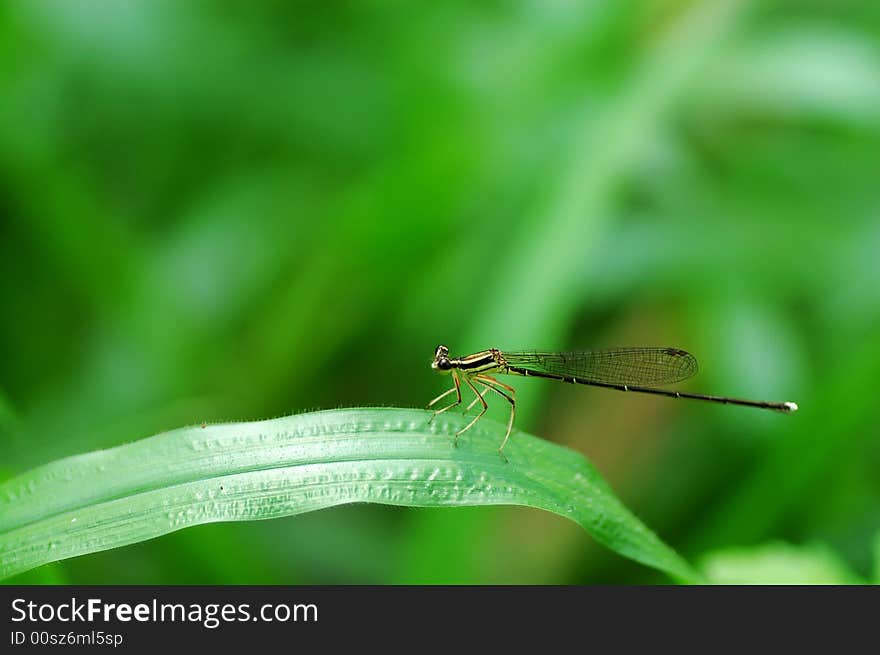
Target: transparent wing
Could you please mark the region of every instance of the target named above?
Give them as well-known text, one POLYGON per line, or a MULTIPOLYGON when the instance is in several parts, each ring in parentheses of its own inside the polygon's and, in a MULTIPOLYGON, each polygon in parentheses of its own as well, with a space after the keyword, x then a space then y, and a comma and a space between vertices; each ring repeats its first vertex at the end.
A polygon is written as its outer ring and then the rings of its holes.
POLYGON ((631 347, 601 350, 552 353, 538 352, 524 352, 502 353, 509 366, 557 376, 564 376, 605 383, 639 386, 658 386, 682 381, 694 375, 698 367, 693 355, 676 348, 631 347))

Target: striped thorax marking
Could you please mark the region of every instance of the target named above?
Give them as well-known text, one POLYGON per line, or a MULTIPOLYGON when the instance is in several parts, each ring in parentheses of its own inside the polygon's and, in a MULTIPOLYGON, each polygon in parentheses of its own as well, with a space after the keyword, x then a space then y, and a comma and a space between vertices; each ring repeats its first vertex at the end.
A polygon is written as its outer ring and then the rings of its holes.
POLYGON ((484 373, 493 371, 504 370, 506 367, 503 357, 498 349, 489 349, 460 358, 450 360, 451 366, 460 370, 465 371, 470 375, 478 373, 484 373))

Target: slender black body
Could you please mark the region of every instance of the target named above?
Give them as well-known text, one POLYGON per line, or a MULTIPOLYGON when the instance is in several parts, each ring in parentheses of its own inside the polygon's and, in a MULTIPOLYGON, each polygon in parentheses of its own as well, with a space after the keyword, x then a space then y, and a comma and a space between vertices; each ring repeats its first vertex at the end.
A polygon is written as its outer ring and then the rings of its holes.
POLYGON ((533 371, 517 367, 508 367, 508 372, 513 374, 559 380, 565 382, 614 389, 619 391, 645 393, 675 398, 683 398, 707 401, 723 404, 728 404, 768 409, 785 413, 789 413, 797 410, 797 404, 790 402, 762 401, 693 393, 673 391, 643 386, 619 384, 546 373, 533 371))

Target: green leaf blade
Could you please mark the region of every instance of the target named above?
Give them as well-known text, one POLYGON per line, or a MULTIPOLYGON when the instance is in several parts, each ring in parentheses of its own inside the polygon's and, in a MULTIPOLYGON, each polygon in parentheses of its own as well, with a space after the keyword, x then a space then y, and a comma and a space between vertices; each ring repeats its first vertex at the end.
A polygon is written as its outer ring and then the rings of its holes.
POLYGON ((202 523, 279 518, 344 504, 362 502, 414 507, 521 505, 543 509, 575 521, 610 549, 686 582, 699 581, 698 574, 625 508, 592 465, 580 454, 518 431, 505 449, 507 463, 496 452, 505 428, 485 419, 453 444, 452 434, 464 424, 462 415, 443 415, 430 424, 430 411, 386 408, 327 410, 264 421, 183 428, 107 450, 71 457, 42 466, 0 484, 0 577, 7 577, 53 561, 127 545, 202 523))

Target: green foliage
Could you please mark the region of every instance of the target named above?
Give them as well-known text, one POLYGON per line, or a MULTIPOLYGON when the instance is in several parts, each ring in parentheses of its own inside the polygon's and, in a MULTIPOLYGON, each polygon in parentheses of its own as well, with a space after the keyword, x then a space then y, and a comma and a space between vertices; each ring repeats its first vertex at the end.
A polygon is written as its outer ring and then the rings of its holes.
POLYGON ((604 480, 582 455, 519 432, 502 460, 496 447, 506 428, 487 421, 479 424, 456 446, 450 434, 464 425, 462 417, 443 418, 431 425, 432 412, 390 409, 356 409, 320 412, 257 422, 197 426, 172 431, 113 449, 75 456, 33 470, 0 485, 0 577, 7 577, 50 562, 139 542, 190 526, 219 521, 256 520, 288 516, 348 503, 375 503, 416 507, 450 507, 509 504, 529 506, 550 511, 575 521, 614 551, 686 581, 698 580, 692 569, 621 504, 604 480))
POLYGON ((818 545, 795 547, 781 542, 754 548, 729 549, 711 553, 704 558, 701 568, 709 581, 716 584, 864 584, 862 580, 852 572, 841 558, 826 547, 818 545))
MULTIPOLYGON (((443 387, 427 366, 437 342, 460 354, 492 346, 512 349, 668 345, 695 352, 701 371, 686 390, 798 402, 802 410, 789 417, 517 379, 518 427, 587 454, 623 501, 691 562, 737 545, 825 543, 859 579, 870 579, 876 554, 880 406, 875 397, 880 371, 880 184, 880 4, 873 0, 833 4, 687 1, 430 3, 416 7, 376 3, 262 3, 246 8, 169 0, 85 3, 13 0, 0 9, 0 477, 14 480, 30 469, 184 425, 245 420, 336 407, 378 405, 421 407, 443 387)), ((577 526, 535 510, 492 507, 418 511, 372 505, 318 511, 291 520, 203 525, 130 546, 56 562, 12 579, 31 582, 116 583, 518 583, 650 582, 664 578, 594 545, 577 526)), ((86 478, 78 494, 98 493, 97 479, 86 478)))

